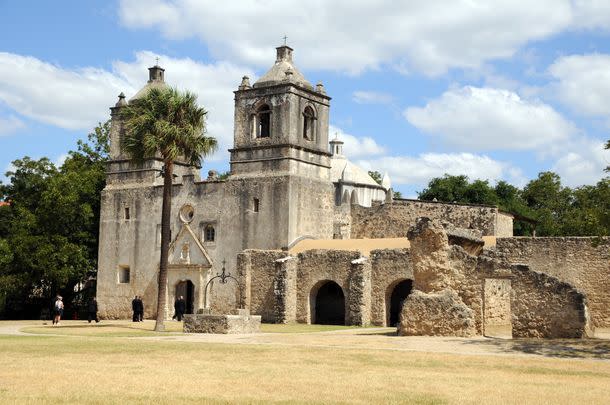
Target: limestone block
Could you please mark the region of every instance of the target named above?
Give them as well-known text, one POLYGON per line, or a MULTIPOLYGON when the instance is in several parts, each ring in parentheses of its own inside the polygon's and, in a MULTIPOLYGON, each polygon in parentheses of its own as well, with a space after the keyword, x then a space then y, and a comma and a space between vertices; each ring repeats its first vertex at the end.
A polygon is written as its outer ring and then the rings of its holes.
POLYGON ((199 333, 222 334, 235 334, 260 333, 261 316, 253 315, 217 315, 197 314, 195 315, 185 315, 183 329, 184 333, 199 333))
POLYGON ((449 244, 447 235, 440 222, 424 217, 417 219, 415 227, 410 228, 407 235, 410 241, 411 247, 411 259, 414 277, 414 287, 424 292, 438 292, 457 284, 463 279, 463 275, 451 263, 449 257, 449 244))
POLYGON ((452 336, 467 337, 476 335, 474 315, 473 311, 465 305, 455 291, 445 290, 439 293, 429 294, 415 290, 409 295, 404 303, 400 316, 400 322, 398 326, 398 334, 404 336, 418 336, 422 335, 433 336, 452 336))

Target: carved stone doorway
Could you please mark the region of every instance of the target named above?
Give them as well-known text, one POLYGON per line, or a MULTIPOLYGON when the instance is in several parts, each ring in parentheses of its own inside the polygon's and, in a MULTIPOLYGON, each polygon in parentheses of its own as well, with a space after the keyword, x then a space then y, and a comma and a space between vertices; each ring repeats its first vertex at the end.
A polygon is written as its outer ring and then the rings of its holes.
POLYGON ((190 280, 180 281, 176 286, 176 290, 175 295, 176 299, 180 297, 180 296, 184 297, 186 305, 186 312, 184 313, 190 314, 194 313, 194 283, 190 280))

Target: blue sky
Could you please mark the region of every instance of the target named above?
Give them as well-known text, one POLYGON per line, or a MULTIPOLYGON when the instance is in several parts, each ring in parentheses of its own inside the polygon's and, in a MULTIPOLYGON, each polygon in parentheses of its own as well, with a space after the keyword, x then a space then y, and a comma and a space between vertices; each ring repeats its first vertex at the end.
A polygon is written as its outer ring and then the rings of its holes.
POLYGON ((284 34, 295 51, 295 63, 312 84, 322 80, 331 98, 331 137, 336 131, 344 141, 347 157, 363 167, 389 173, 395 188, 412 198, 432 178, 447 173, 523 185, 542 171, 554 170, 567 185, 593 184, 604 176, 603 168, 610 164, 610 153, 601 146, 610 136, 610 2, 597 0, 484 1, 409 1, 404 6, 392 1, 337 0, 220 2, 187 0, 111 1, 12 2, 0 0, 0 171, 8 170, 12 161, 27 155, 35 158, 46 156, 57 162, 100 121, 106 120, 119 92, 131 96, 147 81, 147 69, 159 57, 169 83, 195 91, 209 112, 208 133, 218 138, 222 149, 205 163, 204 169, 226 170, 232 137, 233 93, 244 74, 255 80, 271 66, 284 34))

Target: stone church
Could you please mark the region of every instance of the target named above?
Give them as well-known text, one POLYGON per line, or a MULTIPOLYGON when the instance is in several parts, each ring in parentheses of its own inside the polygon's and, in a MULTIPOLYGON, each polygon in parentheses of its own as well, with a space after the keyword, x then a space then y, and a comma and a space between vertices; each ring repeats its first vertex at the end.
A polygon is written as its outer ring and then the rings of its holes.
MULTIPOLYGON (((313 86, 293 64, 293 49, 285 45, 277 48, 277 57, 271 69, 253 84, 244 76, 235 92, 234 141, 230 154, 230 175, 221 181, 213 171, 202 181, 198 169, 177 161, 175 169, 167 294, 170 305, 179 294, 187 299, 187 313, 206 308, 225 314, 242 307, 270 322, 285 322, 396 325, 403 306, 419 305, 429 298, 416 295, 444 293, 443 300, 470 320, 464 334, 490 334, 492 330, 519 335, 547 336, 556 320, 547 304, 551 301, 569 317, 569 328, 554 335, 585 335, 588 327, 610 325, 609 297, 600 291, 610 291, 608 252, 582 238, 512 238, 512 215, 491 206, 450 204, 402 199, 394 201, 390 180, 386 174, 380 184, 344 156, 341 139, 329 139, 330 98, 321 82, 313 86), (423 224, 436 230, 444 253, 430 252, 434 258, 445 257, 432 279, 415 253, 426 231, 407 233, 423 224), (531 301, 542 300, 541 307, 531 308, 531 301), (232 276, 227 279, 216 277, 224 272, 232 276), (410 297, 421 299, 409 305, 410 297)), ((152 66, 145 86, 128 101, 122 93, 111 111, 111 155, 102 196, 97 294, 103 318, 129 318, 133 296, 143 296, 146 317, 155 315, 160 248, 160 226, 162 193, 161 160, 154 157, 136 165, 118 147, 124 130, 119 113, 122 107, 145 95, 151 88, 166 86, 164 68, 152 66)))

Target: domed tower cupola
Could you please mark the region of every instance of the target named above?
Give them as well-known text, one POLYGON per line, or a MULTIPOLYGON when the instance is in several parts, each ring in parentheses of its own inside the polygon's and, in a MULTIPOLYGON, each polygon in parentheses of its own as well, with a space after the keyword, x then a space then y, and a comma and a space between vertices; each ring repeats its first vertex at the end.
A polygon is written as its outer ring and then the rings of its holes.
POLYGON ((328 150, 328 122, 330 99, 321 82, 314 88, 297 67, 293 59, 294 49, 285 44, 276 48, 275 64, 251 86, 248 78, 244 77, 235 92, 235 112, 234 147, 231 151, 231 171, 234 175, 259 173, 263 172, 268 174, 289 172, 293 174, 328 179, 328 170, 330 166, 330 154, 328 150))

